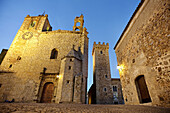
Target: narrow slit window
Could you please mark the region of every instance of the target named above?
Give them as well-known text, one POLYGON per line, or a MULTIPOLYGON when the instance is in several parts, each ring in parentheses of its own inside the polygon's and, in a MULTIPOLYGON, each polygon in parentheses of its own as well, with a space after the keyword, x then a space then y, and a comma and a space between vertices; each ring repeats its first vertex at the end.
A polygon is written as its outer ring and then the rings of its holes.
POLYGON ((104 89, 105 93, 107 90, 105 87, 104 89))

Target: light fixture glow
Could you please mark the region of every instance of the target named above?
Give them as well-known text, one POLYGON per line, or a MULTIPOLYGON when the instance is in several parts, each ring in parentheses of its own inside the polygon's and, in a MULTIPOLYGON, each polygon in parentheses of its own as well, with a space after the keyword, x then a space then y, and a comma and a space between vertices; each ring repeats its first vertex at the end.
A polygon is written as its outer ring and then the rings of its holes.
POLYGON ((124 65, 120 65, 120 67, 118 64, 117 69, 118 69, 122 71, 124 69, 124 65))
POLYGON ((59 78, 59 75, 55 76, 58 78, 59 78))

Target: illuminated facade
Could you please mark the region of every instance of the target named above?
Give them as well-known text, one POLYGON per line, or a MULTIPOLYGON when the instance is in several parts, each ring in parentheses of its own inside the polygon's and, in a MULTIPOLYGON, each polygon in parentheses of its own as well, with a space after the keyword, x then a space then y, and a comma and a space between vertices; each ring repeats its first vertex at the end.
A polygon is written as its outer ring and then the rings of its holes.
POLYGON ((87 32, 85 27, 83 27, 84 22, 83 15, 75 18, 74 22, 73 31, 61 30, 57 30, 53 31, 48 19, 48 15, 30 16, 28 14, 16 35, 1 65, 0 76, 1 91, 0 92, 0 101, 10 100, 15 99, 16 102, 28 102, 61 103, 65 102, 72 103, 70 102, 79 103, 85 103, 86 97, 87 84, 88 70, 88 41, 87 32), (81 26, 76 26, 78 22, 81 26))

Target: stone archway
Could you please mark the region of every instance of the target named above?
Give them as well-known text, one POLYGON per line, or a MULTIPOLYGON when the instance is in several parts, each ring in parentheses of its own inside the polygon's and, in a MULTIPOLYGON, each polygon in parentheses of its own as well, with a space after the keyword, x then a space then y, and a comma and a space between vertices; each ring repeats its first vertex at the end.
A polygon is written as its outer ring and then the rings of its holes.
POLYGON ((39 102, 44 103, 51 103, 52 97, 53 97, 54 89, 54 84, 52 82, 48 82, 44 84, 43 90, 41 98, 41 101, 39 102))
POLYGON ((140 101, 140 103, 146 103, 151 102, 151 100, 147 86, 145 80, 144 75, 139 75, 141 76, 138 76, 135 80, 137 90, 139 99, 140 101))

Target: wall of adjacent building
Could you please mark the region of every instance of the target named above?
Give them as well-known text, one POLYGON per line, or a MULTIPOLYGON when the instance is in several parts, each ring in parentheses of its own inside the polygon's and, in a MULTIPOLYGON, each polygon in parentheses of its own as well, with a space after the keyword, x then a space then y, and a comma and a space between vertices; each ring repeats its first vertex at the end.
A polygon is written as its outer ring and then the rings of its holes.
POLYGON ((169 11, 169 5, 168 0, 144 0, 143 4, 138 10, 129 24, 126 30, 123 34, 118 44, 115 49, 117 57, 118 65, 124 67, 119 70, 123 90, 123 94, 126 104, 140 104, 136 87, 135 80, 139 75, 144 75, 144 76, 152 102, 146 104, 155 105, 166 106, 170 106, 169 101, 170 103, 170 85, 169 83, 170 79, 169 75, 170 67, 170 53, 169 40, 170 42, 169 35, 169 28, 170 30, 169 23, 170 25, 169 16, 170 12, 169 11))

